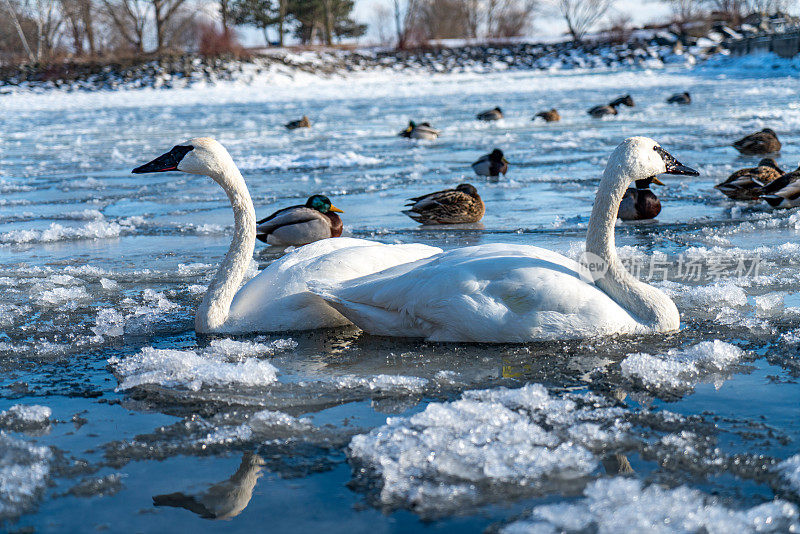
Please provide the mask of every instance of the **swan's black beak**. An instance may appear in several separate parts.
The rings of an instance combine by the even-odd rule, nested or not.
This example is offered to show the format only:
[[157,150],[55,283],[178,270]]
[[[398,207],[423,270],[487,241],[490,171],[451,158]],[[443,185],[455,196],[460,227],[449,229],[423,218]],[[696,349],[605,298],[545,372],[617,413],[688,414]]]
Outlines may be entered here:
[[665,163],[666,169],[665,174],[695,176],[699,176],[699,172],[678,162],[675,158],[659,146],[654,147],[654,149],[661,157]]
[[178,165],[188,152],[189,152],[195,147],[191,146],[184,146],[178,145],[168,152],[149,162],[132,170],[136,174],[147,173],[164,172],[177,170]]

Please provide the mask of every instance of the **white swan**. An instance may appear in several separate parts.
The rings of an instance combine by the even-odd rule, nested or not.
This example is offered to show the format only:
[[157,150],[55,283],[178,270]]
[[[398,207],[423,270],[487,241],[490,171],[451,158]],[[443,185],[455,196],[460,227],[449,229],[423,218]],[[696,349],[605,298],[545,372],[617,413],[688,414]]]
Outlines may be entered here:
[[583,338],[617,333],[671,332],[679,327],[680,316],[674,303],[662,292],[637,280],[626,271],[617,257],[614,244],[614,229],[618,205],[627,187],[632,181],[663,173],[698,175],[696,171],[680,164],[654,141],[643,136],[624,140],[611,155],[602,178],[589,222],[586,243],[587,255],[595,259],[595,276],[587,276],[588,271],[576,262],[554,252],[531,246],[492,244],[453,250],[348,282],[334,283],[328,281],[310,282],[308,288],[321,296],[363,330],[379,335],[427,338],[434,341],[484,342],[522,342],[547,339]]
[[135,169],[133,173],[178,171],[209,176],[225,190],[233,207],[235,228],[231,246],[208,288],[196,315],[195,328],[198,333],[242,333],[304,330],[347,325],[349,321],[318,297],[307,291],[306,282],[312,279],[343,281],[373,273],[402,263],[414,261],[441,252],[438,248],[419,244],[389,245],[361,239],[345,238],[326,239],[302,247],[274,262],[240,288],[243,277],[252,259],[256,236],[256,220],[254,208],[245,181],[226,149],[213,138],[194,138],[150,162]]

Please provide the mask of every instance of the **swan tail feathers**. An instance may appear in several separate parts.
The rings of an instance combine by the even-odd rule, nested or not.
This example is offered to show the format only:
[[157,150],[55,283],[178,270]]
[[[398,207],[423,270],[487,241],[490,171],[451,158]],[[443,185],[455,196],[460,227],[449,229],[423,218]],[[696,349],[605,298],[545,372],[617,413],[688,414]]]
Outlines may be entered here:
[[349,301],[336,294],[335,285],[316,280],[308,283],[309,291],[325,300],[329,305],[361,329],[373,335],[400,337],[425,337],[425,335],[411,325],[408,316],[400,311],[383,308],[359,302]]

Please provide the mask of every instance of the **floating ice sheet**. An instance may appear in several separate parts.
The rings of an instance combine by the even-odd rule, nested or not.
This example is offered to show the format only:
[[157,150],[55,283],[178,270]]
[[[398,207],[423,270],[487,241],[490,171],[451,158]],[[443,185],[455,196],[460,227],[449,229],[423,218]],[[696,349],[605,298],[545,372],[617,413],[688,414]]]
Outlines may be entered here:
[[743,353],[737,346],[718,340],[699,343],[687,349],[671,349],[665,354],[653,355],[642,353],[629,355],[620,364],[623,375],[641,382],[645,387],[655,389],[678,389],[691,388],[705,376],[715,373],[723,372],[740,360]]
[[46,481],[50,471],[50,460],[52,455],[49,448],[30,445],[24,441],[13,438],[0,430],[0,520],[16,517],[34,505],[39,495],[45,487]]
[[540,484],[578,479],[592,473],[599,464],[593,451],[613,446],[625,441],[628,425],[623,419],[623,411],[592,395],[570,395],[560,398],[552,397],[542,385],[535,384],[512,390],[506,388],[466,392],[458,401],[431,404],[422,412],[408,418],[389,418],[386,424],[368,433],[355,436],[348,447],[351,461],[366,468],[365,475],[379,477],[380,499],[384,504],[414,508],[418,511],[438,513],[458,507],[463,504],[491,500],[494,492],[487,489],[496,485],[534,490]]
[[159,349],[147,347],[137,354],[123,359],[112,357],[109,362],[120,379],[118,390],[125,390],[145,384],[156,384],[168,387],[179,387],[197,391],[204,386],[229,386],[233,385],[256,386],[264,386],[277,381],[278,369],[268,362],[256,358],[292,348],[296,346],[292,340],[278,340],[268,343],[241,342],[228,339],[213,340],[208,348],[198,352],[189,350]]
[[796,532],[800,527],[797,507],[785,501],[777,500],[747,509],[737,510],[726,507],[716,499],[699,491],[685,487],[669,489],[654,485],[644,487],[640,481],[626,478],[613,478],[596,481],[588,485],[584,492],[584,499],[575,503],[562,503],[536,506],[527,518],[508,525],[501,530],[505,534],[555,534],[561,532],[596,532],[601,534],[622,532],[677,533],[706,532],[710,534],[745,533],[773,533]]

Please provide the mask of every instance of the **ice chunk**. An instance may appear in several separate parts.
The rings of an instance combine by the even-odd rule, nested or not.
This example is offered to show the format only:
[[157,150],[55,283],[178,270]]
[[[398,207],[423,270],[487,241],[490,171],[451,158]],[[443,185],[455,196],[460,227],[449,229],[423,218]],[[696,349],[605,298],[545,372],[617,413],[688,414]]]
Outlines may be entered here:
[[121,313],[111,308],[104,308],[99,311],[96,320],[96,326],[91,329],[96,335],[114,337],[124,335],[124,324],[125,320]]
[[422,392],[428,383],[427,379],[411,376],[378,374],[370,377],[366,377],[354,375],[346,375],[335,378],[335,381],[340,388],[355,388],[362,387],[374,391],[394,391],[401,390],[409,392]]
[[735,532],[742,533],[768,532],[772,533],[793,532],[800,527],[797,507],[785,501],[776,500],[745,510],[729,509],[714,498],[699,491],[685,487],[668,489],[655,485],[643,487],[641,481],[625,478],[613,478],[595,481],[587,486],[584,492],[584,499],[575,503],[562,503],[541,505],[533,509],[528,518],[510,524],[501,530],[505,534],[515,534],[549,532],[652,532],[657,533],[680,532],[707,532],[711,534]]
[[47,406],[35,405],[27,405],[17,404],[7,410],[0,412],[0,427],[10,430],[20,431],[38,429],[45,427],[50,424],[51,409]]
[[50,470],[51,453],[49,448],[40,446],[33,446],[24,441],[13,438],[0,430],[0,520],[10,519],[18,516],[30,508],[45,487]]
[[389,418],[384,426],[354,437],[349,446],[350,460],[367,467],[366,474],[379,476],[381,484],[379,499],[386,504],[412,507],[420,511],[441,512],[467,502],[491,499],[493,495],[480,491],[488,485],[501,484],[531,488],[546,482],[575,479],[591,473],[599,464],[591,449],[595,447],[605,448],[624,439],[627,429],[622,410],[610,406],[601,398],[594,395],[568,395],[563,398],[553,398],[542,385],[533,384],[512,390],[504,388],[466,392],[460,400],[444,403],[432,403],[422,412],[407,418]]
[[125,228],[118,223],[102,220],[90,222],[80,227],[66,227],[56,223],[51,223],[50,227],[44,230],[15,230],[0,235],[0,243],[18,244],[40,242],[51,242],[84,239],[97,239],[119,237]]
[[686,350],[672,349],[665,354],[655,355],[640,353],[630,355],[623,360],[620,365],[623,376],[639,380],[646,388],[661,389],[673,389],[690,388],[705,375],[724,371],[741,359],[743,353],[738,347],[719,340],[700,342]]
[[800,496],[800,454],[791,457],[777,465],[777,469],[786,485],[795,495]]
[[257,359],[255,355],[269,355],[293,346],[285,340],[278,340],[269,344],[236,341],[224,339],[214,341],[203,351],[145,348],[138,354],[122,359],[115,357],[108,360],[121,380],[118,390],[125,390],[145,384],[157,384],[169,387],[181,387],[196,391],[204,385],[219,386],[239,385],[250,386],[261,386],[276,382],[278,369],[268,362]]

